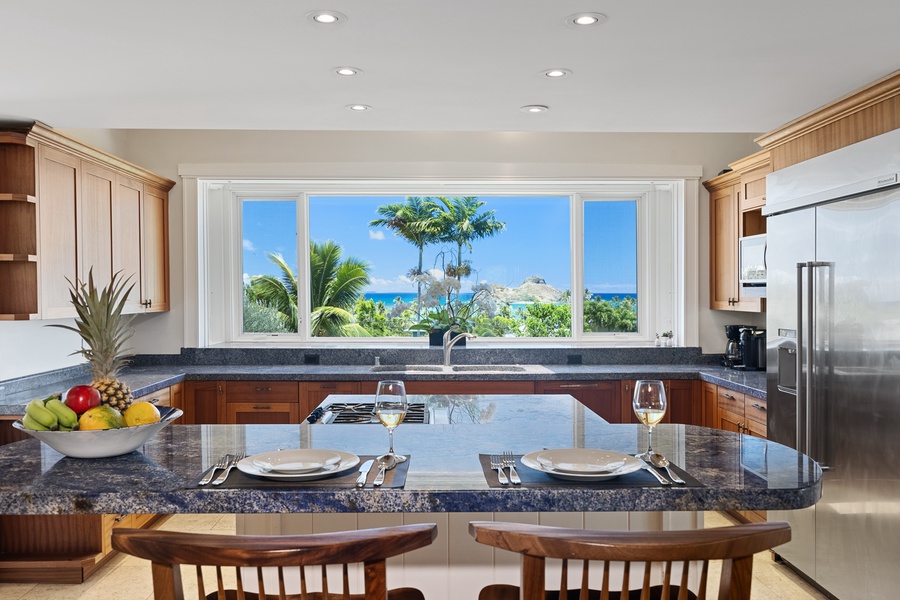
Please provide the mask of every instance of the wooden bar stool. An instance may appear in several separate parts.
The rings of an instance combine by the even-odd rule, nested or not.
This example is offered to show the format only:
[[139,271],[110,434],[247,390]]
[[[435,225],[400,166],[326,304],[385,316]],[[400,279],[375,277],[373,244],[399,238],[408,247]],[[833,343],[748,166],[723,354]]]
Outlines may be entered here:
[[[355,531],[304,535],[217,535],[134,529],[115,529],[112,534],[112,548],[151,561],[155,600],[180,600],[184,598],[180,565],[194,565],[197,581],[197,597],[202,600],[350,600],[424,600],[424,594],[414,588],[387,589],[386,559],[429,545],[437,538],[436,524],[417,524]],[[351,594],[349,564],[363,564],[364,592]],[[327,565],[340,565],[342,593],[328,591]],[[203,566],[209,574],[215,572],[214,590],[207,594]],[[226,580],[231,581],[230,573],[224,573],[233,567],[236,589],[226,589]],[[308,576],[306,567],[320,567],[317,575]],[[292,584],[300,589],[296,594]],[[247,586],[255,591],[244,591]]]
[[[764,523],[707,529],[660,531],[598,531],[496,522],[470,522],[469,530],[477,542],[521,554],[521,586],[494,584],[481,589],[480,600],[705,600],[709,561],[722,561],[718,600],[750,600],[753,555],[789,541],[791,536],[790,526],[785,523]],[[560,590],[546,590],[545,571],[547,558],[562,560]],[[582,562],[580,587],[570,589],[568,578],[570,560]],[[695,593],[687,588],[691,572],[699,575]],[[611,574],[614,570],[621,584],[617,590],[611,590]],[[594,574],[600,585],[591,585],[591,561],[598,561]],[[641,584],[636,590],[630,586],[632,580]]]

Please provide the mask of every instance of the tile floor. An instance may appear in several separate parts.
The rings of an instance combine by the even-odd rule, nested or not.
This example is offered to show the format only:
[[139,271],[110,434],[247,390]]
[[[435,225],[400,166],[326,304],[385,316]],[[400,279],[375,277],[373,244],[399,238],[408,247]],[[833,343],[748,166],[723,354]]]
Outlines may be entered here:
[[[148,562],[133,557],[119,555],[111,560],[84,584],[77,585],[61,584],[0,584],[0,600],[153,600],[152,589]],[[786,567],[774,563],[769,552],[758,554],[754,565],[753,600],[826,600],[826,596],[817,591]],[[200,532],[235,533],[235,520],[233,515],[175,515],[162,525],[160,529]],[[708,527],[731,524],[726,517],[718,513],[705,513],[705,522]]]

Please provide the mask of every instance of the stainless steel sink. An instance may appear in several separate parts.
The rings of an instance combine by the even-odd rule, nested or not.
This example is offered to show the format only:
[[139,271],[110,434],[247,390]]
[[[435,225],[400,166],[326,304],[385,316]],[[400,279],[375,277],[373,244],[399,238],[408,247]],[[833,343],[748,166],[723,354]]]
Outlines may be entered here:
[[517,365],[456,365],[451,367],[453,371],[458,372],[522,372],[527,371],[525,367]]
[[444,367],[437,365],[378,365],[370,368],[371,372],[444,372]]

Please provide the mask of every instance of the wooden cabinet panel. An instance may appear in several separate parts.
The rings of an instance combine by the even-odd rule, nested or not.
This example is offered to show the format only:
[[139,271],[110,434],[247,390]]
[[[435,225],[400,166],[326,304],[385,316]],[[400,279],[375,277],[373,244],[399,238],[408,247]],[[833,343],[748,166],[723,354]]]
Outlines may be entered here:
[[[301,419],[306,419],[309,415],[329,394],[374,394],[377,382],[353,382],[349,381],[339,382],[331,382],[304,382],[299,385],[300,400],[299,415]],[[368,384],[365,390],[361,389],[361,384]]]
[[[699,383],[695,380],[664,380],[667,403],[666,413],[661,423],[693,424],[698,426],[702,421],[703,409]],[[635,380],[623,380],[621,384],[621,401],[623,421],[637,424],[639,421],[634,413],[632,404]]]
[[547,382],[540,381],[535,383],[535,394],[570,394],[602,418],[611,423],[622,423],[622,405],[620,391],[620,381]]
[[225,381],[188,381],[185,386],[184,394],[183,419],[183,424],[216,424],[225,422]]
[[3,445],[31,438],[31,436],[19,430],[12,427],[12,423],[24,415],[0,415],[0,445]]
[[113,203],[116,175],[114,171],[87,161],[82,161],[82,199],[79,207],[78,240],[79,276],[81,280],[86,280],[89,272],[93,274],[95,285],[99,288],[106,287],[114,274],[113,255]]
[[717,392],[719,409],[743,416],[744,412],[744,394],[740,392],[735,391],[719,386]]
[[288,403],[260,401],[256,402],[228,402],[226,408],[226,423],[231,424],[295,424],[299,422],[299,406],[297,402]]
[[708,382],[701,382],[702,414],[702,426],[714,428],[718,426],[718,389],[716,385]]
[[169,280],[168,223],[168,195],[165,190],[145,184],[144,189],[142,212],[142,302],[147,312],[157,312],[168,311],[170,307]]
[[134,287],[128,299],[124,312],[135,313],[142,311],[143,292],[141,277],[141,207],[143,200],[143,185],[133,179],[119,174],[116,178],[115,200],[113,212],[113,225],[112,248],[114,273],[121,271],[123,278],[129,278]]
[[534,394],[534,382],[530,381],[406,381],[405,385],[408,394]]
[[81,187],[80,159],[70,154],[42,145],[39,148],[39,197],[38,201],[40,240],[39,250],[41,315],[43,319],[51,319],[75,316],[75,312],[70,302],[68,281],[77,282],[78,276],[77,231],[76,227]]
[[225,394],[227,402],[277,402],[282,403],[291,402],[295,403],[299,401],[299,386],[298,382],[260,380],[262,381],[227,381],[225,385]]
[[727,431],[739,433],[743,433],[743,416],[724,409],[720,407],[718,413],[719,423],[717,428]]

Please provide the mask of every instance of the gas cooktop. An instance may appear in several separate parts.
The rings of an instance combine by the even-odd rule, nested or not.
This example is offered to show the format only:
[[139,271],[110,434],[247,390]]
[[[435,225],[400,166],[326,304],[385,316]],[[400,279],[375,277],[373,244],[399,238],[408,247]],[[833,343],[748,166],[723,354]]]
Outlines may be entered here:
[[[311,413],[307,419],[309,423],[326,424],[379,423],[374,411],[374,403],[370,402],[361,403],[333,403],[325,407],[318,407]],[[410,402],[403,423],[422,424],[430,422],[429,414],[424,403],[414,403]]]

